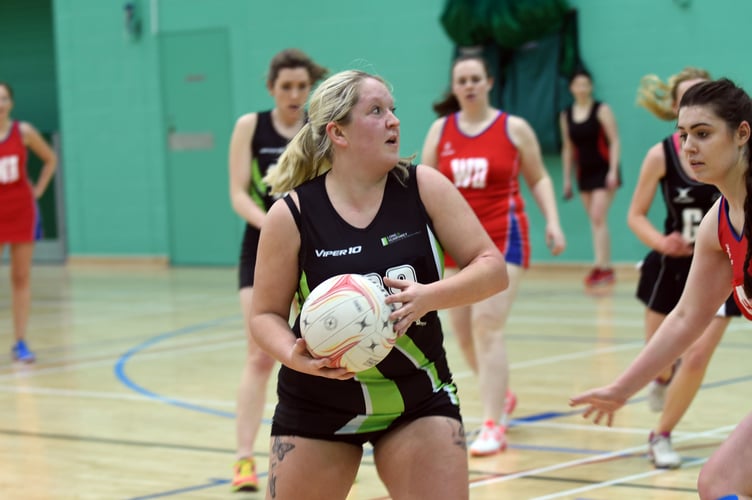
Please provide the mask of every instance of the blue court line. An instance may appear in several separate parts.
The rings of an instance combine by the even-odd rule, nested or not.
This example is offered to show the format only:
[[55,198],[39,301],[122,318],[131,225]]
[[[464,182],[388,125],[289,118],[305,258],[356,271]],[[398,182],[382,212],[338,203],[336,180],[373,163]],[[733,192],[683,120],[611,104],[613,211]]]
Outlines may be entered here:
[[114,367],[114,371],[117,378],[127,387],[135,392],[164,403],[190,410],[233,419],[235,418],[235,414],[231,412],[222,411],[186,402],[173,398],[161,395],[149,390],[130,379],[125,372],[125,367],[128,361],[134,356],[147,348],[167,339],[181,335],[194,333],[226,323],[232,320],[237,320],[237,314],[230,317],[221,318],[197,324],[160,334],[132,348],[119,358]]
[[[233,315],[185,327],[160,334],[135,346],[118,359],[114,368],[116,376],[124,385],[135,392],[164,403],[190,410],[213,415],[234,419],[235,413],[211,408],[186,402],[172,397],[163,396],[136,383],[125,374],[125,366],[130,359],[140,352],[164,340],[182,335],[194,333],[237,319],[239,315]],[[532,422],[548,420],[581,414],[584,409],[577,409],[564,412],[546,412],[513,419],[509,426],[514,426],[516,422]],[[745,382],[752,380],[752,375],[702,384],[701,389],[708,389]],[[626,404],[636,404],[645,401],[647,397],[643,396],[630,399]],[[270,424],[269,419],[264,419],[263,423]]]
[[[167,339],[181,335],[194,333],[237,319],[237,315],[205,322],[160,334],[132,348],[119,358],[115,365],[115,373],[117,377],[125,386],[138,393],[161,402],[190,410],[228,418],[236,418],[234,413],[214,409],[186,402],[173,398],[160,395],[141,386],[132,381],[125,373],[125,364],[134,356],[147,348]],[[208,483],[132,498],[128,500],[144,500],[167,497],[198,490],[206,489],[230,483],[230,479],[211,478]],[[513,419],[509,425],[514,427],[516,423],[524,423],[548,420],[577,415],[583,413],[584,409],[577,409],[564,412],[545,412]],[[538,446],[510,445],[510,447],[535,451],[553,451],[576,454],[598,454],[603,452],[570,448],[555,448]],[[745,382],[752,380],[752,375],[739,377],[703,384],[699,389],[707,389]],[[644,396],[630,399],[626,404],[636,404],[648,399]],[[373,451],[369,448],[364,450],[364,456],[370,455]],[[258,477],[265,477],[267,473],[260,473]],[[264,418],[264,423],[269,424],[269,420]]]

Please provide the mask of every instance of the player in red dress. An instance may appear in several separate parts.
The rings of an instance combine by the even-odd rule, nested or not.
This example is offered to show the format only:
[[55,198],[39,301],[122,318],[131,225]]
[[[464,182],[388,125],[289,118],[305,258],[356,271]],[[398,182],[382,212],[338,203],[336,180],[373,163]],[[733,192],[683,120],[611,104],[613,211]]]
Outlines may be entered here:
[[[497,247],[505,256],[510,283],[507,289],[475,304],[449,310],[452,328],[468,364],[478,376],[483,412],[483,427],[469,448],[472,456],[492,455],[506,448],[506,417],[514,407],[516,399],[507,386],[509,370],[504,339],[504,327],[519,285],[530,260],[529,227],[517,178],[523,177],[546,221],[546,242],[554,256],[564,251],[565,239],[560,226],[552,181],[545,168],[535,133],[526,121],[490,106],[489,95],[493,83],[484,60],[476,56],[460,56],[453,65],[451,95],[433,107],[441,117],[430,128],[423,147],[422,162],[437,168],[451,180],[471,206]],[[456,272],[457,267],[451,256],[446,255],[447,277]]]
[[[42,236],[36,201],[44,192],[54,173],[57,162],[55,153],[31,124],[12,120],[13,92],[8,83],[0,82],[0,257],[8,245],[10,249],[12,301],[15,343],[12,348],[13,359],[25,362],[34,362],[35,356],[27,347],[25,339],[31,300],[30,279],[34,242]],[[38,181],[33,185],[27,174],[27,148],[39,157],[44,163]]]

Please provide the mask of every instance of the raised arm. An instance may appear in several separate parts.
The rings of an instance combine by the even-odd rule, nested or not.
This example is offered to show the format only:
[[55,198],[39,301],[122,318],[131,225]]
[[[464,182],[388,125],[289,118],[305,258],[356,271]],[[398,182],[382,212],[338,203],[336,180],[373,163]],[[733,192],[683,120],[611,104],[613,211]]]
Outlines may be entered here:
[[588,405],[584,417],[595,415],[596,424],[606,417],[609,426],[613,420],[613,413],[624,405],[626,401],[683,353],[703,332],[721,305],[728,297],[732,289],[732,269],[727,256],[720,246],[717,234],[718,202],[705,216],[698,231],[694,255],[685,288],[677,305],[661,324],[655,334],[625,371],[610,385],[584,393],[571,399],[571,405]]
[[534,131],[524,119],[514,116],[509,116],[508,129],[512,141],[518,149],[520,156],[520,170],[534,198],[546,221],[546,242],[553,255],[558,255],[565,249],[566,243],[560,224],[552,181],[543,163],[540,147]]
[[20,129],[24,143],[43,163],[39,176],[33,186],[34,197],[38,199],[43,195],[53,176],[57,167],[57,156],[51,147],[31,124],[26,122],[20,122]]
[[[489,237],[471,208],[460,193],[444,175],[432,168],[420,164],[416,169],[417,180],[421,198],[443,248],[454,258],[460,268],[459,272],[448,278],[426,285],[420,285],[425,291],[408,295],[396,294],[389,297],[388,302],[410,303],[409,312],[414,313],[414,318],[419,318],[429,311],[469,304],[490,296],[506,288],[508,281],[504,257]],[[396,284],[392,281],[385,281],[391,288]],[[408,294],[412,293],[409,288],[401,293]],[[396,311],[398,317],[404,315]],[[398,323],[397,330],[402,329]]]
[[236,123],[231,138],[229,148],[229,192],[231,204],[234,211],[248,223],[257,228],[261,228],[266,213],[252,200],[249,194],[249,189],[251,181],[251,163],[253,159],[251,152],[251,141],[257,125],[257,113],[250,113],[240,117]]

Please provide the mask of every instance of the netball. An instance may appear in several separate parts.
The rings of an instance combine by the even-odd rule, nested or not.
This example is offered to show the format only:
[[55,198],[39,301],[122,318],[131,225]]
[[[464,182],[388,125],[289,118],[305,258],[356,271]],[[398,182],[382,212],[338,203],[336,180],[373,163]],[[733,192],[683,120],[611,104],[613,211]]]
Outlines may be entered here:
[[329,278],[317,286],[308,296],[301,309],[300,323],[302,336],[306,341],[310,353],[317,358],[327,357],[333,360],[333,366],[346,368],[353,372],[359,372],[375,366],[387,356],[395,344],[397,335],[389,318],[392,307],[384,301],[388,293],[379,285],[362,275],[356,274],[343,274]]

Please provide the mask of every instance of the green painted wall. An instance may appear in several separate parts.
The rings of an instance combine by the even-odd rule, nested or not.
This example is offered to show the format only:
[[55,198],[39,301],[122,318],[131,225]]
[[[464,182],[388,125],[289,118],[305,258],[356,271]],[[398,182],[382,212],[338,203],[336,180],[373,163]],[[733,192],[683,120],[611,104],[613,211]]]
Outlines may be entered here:
[[[673,131],[675,123],[661,121],[635,103],[637,86],[642,75],[654,73],[665,79],[688,65],[704,67],[715,77],[728,76],[752,92],[752,66],[746,64],[745,46],[748,36],[748,21],[752,15],[752,3],[741,0],[568,0],[579,11],[580,45],[582,56],[595,78],[596,97],[609,103],[614,111],[619,125],[622,148],[622,171],[624,183],[609,214],[614,259],[618,262],[637,262],[648,251],[633,235],[626,224],[626,214],[644,155],[651,146]],[[562,259],[588,262],[593,259],[590,232],[584,210],[577,199],[560,206],[563,223],[570,246]],[[547,164],[560,189],[560,158],[548,157]],[[665,213],[658,193],[651,215],[653,220],[661,224]],[[533,241],[535,258],[545,260],[543,241]],[[538,215],[531,210],[532,219]]]
[[162,118],[160,108],[156,42],[152,36],[145,36],[135,43],[125,33],[122,3],[96,0],[55,1],[54,16],[58,68],[63,150],[66,169],[65,195],[69,251],[71,255],[165,255],[167,227],[166,225],[164,154],[160,138]]
[[[241,0],[138,0],[144,31],[137,40],[125,35],[122,3],[97,0],[53,0],[60,110],[66,171],[66,211],[71,255],[167,255],[169,246],[164,140],[165,129],[159,83],[158,44],[159,34],[222,27],[230,32],[232,100],[236,116],[273,105],[263,84],[269,58],[283,47],[298,46],[333,71],[356,67],[381,74],[392,83],[402,124],[403,154],[419,153],[425,132],[434,118],[430,105],[446,89],[452,48],[438,21],[444,2],[433,0],[362,2],[279,0],[272,2]],[[689,64],[707,67],[715,76],[727,75],[752,88],[752,67],[745,63],[747,22],[752,16],[752,3],[740,0],[657,1],[653,0],[569,0],[580,12],[580,42],[582,55],[594,75],[597,95],[614,107],[622,136],[624,184],[610,213],[616,262],[637,261],[646,251],[625,226],[625,214],[641,160],[648,147],[670,132],[673,125],[656,119],[633,103],[640,76],[654,71],[664,78]],[[575,201],[559,206],[570,247],[558,261],[585,262],[592,260],[589,227],[581,205]],[[528,202],[533,228],[533,260],[550,260],[543,245],[541,220],[532,202]],[[557,156],[545,158],[559,190],[560,166]],[[212,166],[223,173],[225,164]]]
[[0,81],[9,82],[13,87],[15,104],[14,115],[19,119],[33,123],[41,132],[51,133],[57,130],[59,122],[57,96],[57,82],[55,69],[53,32],[51,25],[51,0],[2,0],[0,8]]

